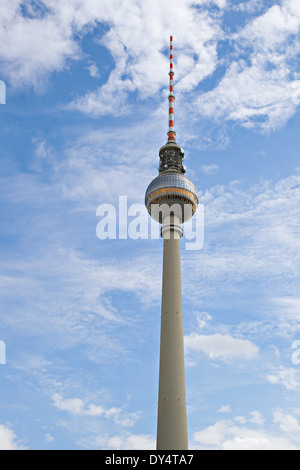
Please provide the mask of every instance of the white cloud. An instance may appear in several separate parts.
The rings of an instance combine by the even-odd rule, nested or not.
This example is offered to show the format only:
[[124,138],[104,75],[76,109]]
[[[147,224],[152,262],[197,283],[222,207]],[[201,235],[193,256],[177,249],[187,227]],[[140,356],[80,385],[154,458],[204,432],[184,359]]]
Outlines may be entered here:
[[236,1],[235,0],[231,0],[230,6],[230,10],[231,9],[235,11],[241,11],[251,13],[257,13],[264,5],[264,0],[242,0],[236,3]]
[[57,394],[54,394],[53,398],[54,406],[58,409],[62,411],[67,411],[71,413],[71,414],[78,415],[83,413],[84,406],[84,402],[80,399],[76,398],[74,399],[63,399],[61,395]]
[[[206,77],[212,74],[217,65],[217,41],[222,35],[219,18],[215,14],[196,8],[194,3],[189,0],[172,2],[168,0],[164,2],[144,0],[138,4],[133,2],[120,2],[117,12],[115,7],[108,11],[110,29],[101,40],[101,44],[109,50],[115,60],[115,67],[112,71],[106,83],[98,89],[76,99],[68,105],[67,109],[78,110],[86,114],[96,116],[109,114],[116,115],[129,112],[127,97],[130,92],[138,91],[142,99],[148,96],[157,96],[162,87],[167,88],[168,58],[162,51],[168,48],[168,34],[169,24],[172,24],[172,33],[176,42],[176,91],[191,91]],[[223,8],[226,3],[222,0],[212,2]],[[182,24],[185,24],[185,34],[182,35]],[[155,69],[155,73],[148,72]]]
[[45,443],[48,444],[53,442],[54,441],[54,437],[50,434],[48,432],[45,436]]
[[298,436],[300,432],[300,426],[298,421],[296,417],[292,415],[287,413],[283,410],[277,410],[273,412],[273,417],[274,423],[280,424],[279,425],[281,430],[285,432],[286,433],[291,433],[289,434],[297,433]]
[[300,23],[300,13],[299,2],[296,0],[281,0],[279,4],[275,4],[262,15],[257,17],[246,25],[246,27],[241,30],[240,35],[241,39],[248,40],[252,45],[254,41],[261,41],[256,43],[257,50],[259,47],[259,43],[261,50],[267,51],[266,50],[272,51],[276,50],[277,46],[281,46],[286,43],[287,45],[288,35],[298,34]]
[[217,359],[225,361],[236,359],[242,359],[251,360],[257,357],[259,350],[257,346],[253,344],[248,340],[234,338],[228,335],[217,334],[209,335],[201,335],[194,333],[185,337],[185,346],[188,351],[203,352],[211,359]]
[[66,399],[62,397],[62,395],[58,393],[55,393],[52,398],[54,407],[61,411],[65,411],[69,413],[74,416],[81,417],[104,418],[111,419],[115,422],[121,426],[126,427],[132,427],[136,422],[139,418],[139,412],[127,413],[120,408],[114,407],[106,409],[102,406],[87,402],[79,398]]
[[106,450],[110,449],[119,450],[154,450],[156,442],[154,437],[150,435],[142,434],[127,433],[111,436],[102,435],[94,438],[86,439],[79,441],[79,445],[85,448],[92,448]]
[[[275,182],[267,181],[246,189],[238,182],[233,182],[225,186],[215,186],[206,191],[200,198],[205,207],[205,244],[203,250],[192,257],[183,252],[185,270],[184,283],[185,295],[192,299],[198,307],[200,298],[207,309],[211,302],[214,307],[224,308],[224,295],[227,302],[231,302],[228,292],[236,299],[237,283],[247,280],[260,283],[256,290],[255,305],[256,310],[259,305],[259,296],[264,295],[263,304],[260,308],[260,318],[257,323],[256,334],[266,334],[266,329],[284,337],[288,331],[295,333],[299,327],[298,303],[298,280],[300,263],[299,238],[299,226],[300,180],[299,175],[293,175]],[[278,293],[274,300],[274,292]]]
[[143,434],[139,435],[129,433],[120,436],[116,436],[110,437],[107,441],[107,447],[111,449],[130,450],[148,450],[155,449],[155,441],[153,437],[148,435]]
[[[133,320],[132,311],[123,312],[116,309],[114,302],[110,296],[111,292],[131,292],[145,306],[159,301],[160,280],[159,276],[153,283],[152,274],[159,267],[159,260],[148,256],[140,258],[110,261],[111,262],[88,260],[78,253],[55,247],[52,247],[49,257],[41,247],[36,259],[17,262],[19,273],[24,272],[19,276],[6,276],[0,288],[1,294],[1,302],[5,302],[18,291],[18,300],[14,309],[14,321],[9,313],[3,315],[2,322],[6,324],[24,319],[14,326],[21,329],[23,334],[46,334],[53,339],[56,348],[66,349],[70,347],[80,346],[91,361],[99,362],[112,361],[121,355],[124,359],[128,356],[132,343],[128,337],[128,344],[124,339],[120,341],[113,331],[121,327],[126,328]],[[143,320],[138,316],[135,321],[134,335],[144,331]],[[7,264],[2,260],[2,272],[14,269],[11,263]]]
[[0,450],[10,450],[8,451],[15,450],[24,450],[25,448],[18,443],[17,437],[13,431],[13,430],[8,427],[4,425],[0,425]]
[[[75,201],[79,204],[94,211],[100,203],[117,203],[120,195],[127,195],[129,202],[143,202],[145,189],[149,183],[149,173],[155,175],[154,165],[156,162],[153,158],[152,148],[157,148],[161,142],[158,130],[161,125],[161,121],[156,122],[153,117],[147,126],[140,122],[119,127],[117,133],[114,127],[106,127],[101,130],[85,132],[81,132],[79,137],[74,141],[66,143],[63,153],[63,159],[61,152],[54,152],[51,146],[43,140],[35,140],[36,151],[36,168],[45,171],[50,165],[53,182],[57,184],[54,193],[60,192],[57,197],[70,201]],[[22,183],[19,181],[11,191],[11,197],[15,198],[18,193],[18,186]],[[139,145],[135,144],[138,136]],[[7,189],[11,188],[11,181]],[[22,193],[26,192],[23,186]],[[32,187],[32,181],[28,186]]]
[[247,423],[247,419],[243,416],[237,416],[233,418],[234,421],[238,423],[243,424]]
[[220,409],[216,412],[223,413],[231,413],[232,410],[231,409],[230,405],[224,405],[220,407]]
[[219,170],[219,167],[217,165],[213,164],[211,165],[202,165],[201,168],[202,171],[207,174],[210,175],[216,174]]
[[104,116],[110,114],[114,116],[120,116],[123,114],[127,114],[130,110],[126,101],[128,92],[136,90],[135,88],[129,80],[123,80],[119,77],[120,73],[113,71],[108,82],[95,92],[90,92],[86,95],[80,98],[79,98],[65,106],[65,110],[77,110],[85,114],[90,115],[95,117],[100,116]]
[[199,330],[201,330],[205,328],[212,319],[212,316],[210,315],[206,312],[197,312],[196,315],[197,325]]
[[256,127],[266,131],[273,130],[285,124],[290,117],[294,115],[298,104],[298,96],[300,96],[300,80],[289,80],[291,71],[283,61],[274,69],[268,70],[267,57],[257,56],[250,67],[243,60],[231,64],[218,87],[214,90],[200,96],[196,104],[204,116],[222,118],[233,121],[238,121],[245,127]]
[[91,76],[95,78],[99,78],[100,76],[100,74],[97,66],[95,65],[97,64],[90,64],[88,67],[89,72]]
[[[31,85],[40,89],[42,79],[54,71],[60,71],[64,69],[68,58],[77,59],[81,56],[80,48],[72,37],[74,33],[72,19],[68,18],[68,12],[70,4],[65,8],[57,6],[59,2],[50,1],[46,8],[44,2],[28,3],[27,8],[31,6],[31,11],[27,10],[27,15],[23,17],[21,0],[14,0],[2,3],[0,11],[0,41],[5,46],[1,48],[0,59],[4,65],[5,77],[10,80],[12,85],[20,87]],[[41,6],[45,13],[41,14],[41,8],[35,8],[35,4]]]
[[249,427],[236,425],[233,421],[219,421],[214,424],[194,434],[193,439],[193,448],[198,449],[238,450],[297,450],[299,447],[299,439],[297,435],[292,434],[289,436],[283,435],[279,432],[270,432],[266,430],[261,430],[253,429]]
[[238,57],[231,62],[219,84],[215,89],[201,95],[197,101],[198,110],[206,116],[241,122],[244,127],[256,127],[265,131],[273,130],[285,124],[290,117],[294,114],[299,103],[300,89],[300,83],[294,65],[300,46],[296,35],[300,28],[300,18],[299,3],[294,0],[283,0],[280,5],[274,5],[266,12],[249,22],[246,26],[233,36],[236,47],[236,53]]
[[205,447],[216,446],[220,445],[226,435],[227,426],[225,421],[219,421],[213,425],[206,428],[202,431],[199,431],[194,434],[193,438],[195,442],[200,444]]
[[[282,335],[294,333],[298,330],[300,322],[300,298],[295,296],[296,297],[277,297],[273,299],[274,307],[274,314],[278,319],[278,325],[282,332]],[[298,242],[293,240],[291,234],[287,233],[286,236],[289,246]]]
[[221,9],[225,9],[227,6],[227,4],[228,0],[201,0],[196,3],[199,5],[203,5],[201,4],[208,5],[215,5]]
[[249,421],[251,422],[258,425],[263,425],[265,421],[262,416],[260,412],[255,410],[255,411],[250,412],[251,419],[250,417]]
[[[68,0],[63,4],[57,0],[28,2],[25,7],[20,0],[13,0],[8,4],[2,4],[0,12],[0,42],[5,45],[0,52],[5,78],[15,87],[31,86],[40,89],[53,72],[59,72],[69,67],[71,61],[86,60],[86,67],[92,76],[99,77],[99,70],[89,57],[84,57],[79,39],[100,23],[109,25],[109,29],[99,41],[111,54],[115,63],[108,79],[101,87],[73,100],[65,108],[80,111],[91,116],[118,115],[130,112],[127,99],[130,92],[138,91],[142,99],[148,96],[157,96],[162,87],[167,88],[168,59],[164,52],[168,47],[168,37],[166,33],[170,23],[176,42],[176,92],[192,92],[203,79],[210,76],[219,65],[218,43],[225,35],[221,28],[222,11],[233,7],[224,0],[200,1],[196,4],[190,0],[178,1],[144,0],[138,4],[132,0],[127,2],[104,0],[100,3],[92,0],[78,4],[77,0]],[[244,126],[261,128],[267,131],[282,125],[294,114],[300,99],[300,82],[294,70],[294,60],[299,50],[299,45],[295,37],[300,26],[299,5],[296,0],[282,0],[281,5],[275,5],[251,21],[243,28],[230,38],[237,51],[229,58],[226,74],[215,89],[201,95],[197,101],[200,115],[238,121]],[[254,1],[240,4],[240,9],[259,9],[261,3]],[[209,8],[216,4],[220,9],[218,14]],[[182,36],[182,24],[186,26]]]
[[273,373],[268,374],[267,379],[271,384],[281,385],[288,390],[300,390],[300,376],[299,371],[295,368],[287,368],[282,366],[275,370],[271,372]]
[[[132,0],[125,2],[118,0],[104,0],[100,3],[95,0],[87,0],[81,3],[76,0],[67,0],[63,4],[57,0],[27,2],[25,6],[21,0],[13,0],[8,4],[2,3],[0,11],[0,42],[6,46],[1,49],[0,58],[4,63],[6,78],[15,86],[33,86],[39,89],[43,79],[49,77],[52,72],[61,71],[69,66],[70,60],[84,59],[79,40],[99,23],[109,25],[109,29],[101,39],[101,45],[107,48],[115,61],[115,67],[105,85],[100,89],[74,101],[72,107],[92,115],[114,114],[114,106],[119,107],[130,91],[138,90],[142,96],[155,95],[161,86],[166,86],[167,58],[161,51],[168,46],[168,31],[170,23],[177,42],[178,58],[183,61],[192,58],[195,53],[200,59],[199,63],[195,63],[193,70],[183,68],[178,75],[182,82],[180,87],[187,90],[194,87],[206,76],[213,72],[217,61],[217,39],[220,35],[219,20],[215,12],[203,11],[197,7],[202,4],[216,4],[222,9],[227,5],[225,0],[204,1],[195,3],[190,0],[167,0],[163,2],[146,0],[137,3]],[[90,71],[93,76],[97,75],[94,66]],[[182,24],[186,26],[182,36]],[[156,70],[151,75],[148,70]],[[180,49],[186,51],[180,55]]]

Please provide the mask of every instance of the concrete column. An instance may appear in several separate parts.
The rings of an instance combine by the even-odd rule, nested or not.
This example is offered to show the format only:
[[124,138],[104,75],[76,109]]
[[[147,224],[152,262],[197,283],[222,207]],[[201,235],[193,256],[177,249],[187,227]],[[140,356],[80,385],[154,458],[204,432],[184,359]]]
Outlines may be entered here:
[[162,230],[162,236],[164,240],[163,271],[161,330],[159,387],[158,413],[157,444],[157,450],[188,450],[186,403],[183,332],[182,305],[180,249],[180,239],[182,235],[182,229],[180,224],[170,220],[163,223]]

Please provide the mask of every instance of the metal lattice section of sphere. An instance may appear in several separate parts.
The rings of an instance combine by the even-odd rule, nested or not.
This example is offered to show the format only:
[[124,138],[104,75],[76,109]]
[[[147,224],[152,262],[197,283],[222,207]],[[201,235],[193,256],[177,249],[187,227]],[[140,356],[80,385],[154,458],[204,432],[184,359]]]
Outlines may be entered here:
[[184,221],[191,217],[196,211],[198,204],[198,195],[196,187],[191,180],[182,174],[178,173],[162,173],[151,182],[146,191],[145,198],[145,204],[150,215],[151,215],[151,207],[154,205],[159,205],[166,204],[171,207],[174,204],[179,204],[182,208],[182,213],[184,208],[184,207],[189,209],[190,215],[187,216],[187,211],[185,212]]

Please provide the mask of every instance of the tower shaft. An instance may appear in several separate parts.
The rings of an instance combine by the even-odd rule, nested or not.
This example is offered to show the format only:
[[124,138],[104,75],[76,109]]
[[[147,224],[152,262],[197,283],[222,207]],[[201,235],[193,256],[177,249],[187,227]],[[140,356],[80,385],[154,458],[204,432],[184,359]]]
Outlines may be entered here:
[[181,277],[180,244],[181,233],[175,231],[163,230],[162,235],[164,239],[163,272],[162,299],[161,324],[160,360],[159,383],[158,419],[157,428],[157,450],[188,450],[186,403],[183,331],[182,304]]

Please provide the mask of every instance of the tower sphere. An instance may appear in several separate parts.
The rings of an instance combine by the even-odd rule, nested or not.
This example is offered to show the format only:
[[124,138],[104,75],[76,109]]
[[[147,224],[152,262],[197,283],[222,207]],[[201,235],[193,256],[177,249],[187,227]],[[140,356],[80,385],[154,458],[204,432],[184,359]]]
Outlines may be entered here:
[[145,198],[145,204],[149,213],[153,219],[160,223],[169,210],[178,212],[173,215],[177,215],[183,224],[194,215],[198,205],[198,195],[197,190],[193,182],[184,175],[185,169],[182,163],[184,152],[182,148],[174,142],[170,142],[161,148],[159,153],[160,157],[160,166],[159,168],[160,174],[151,182],[146,191]]

